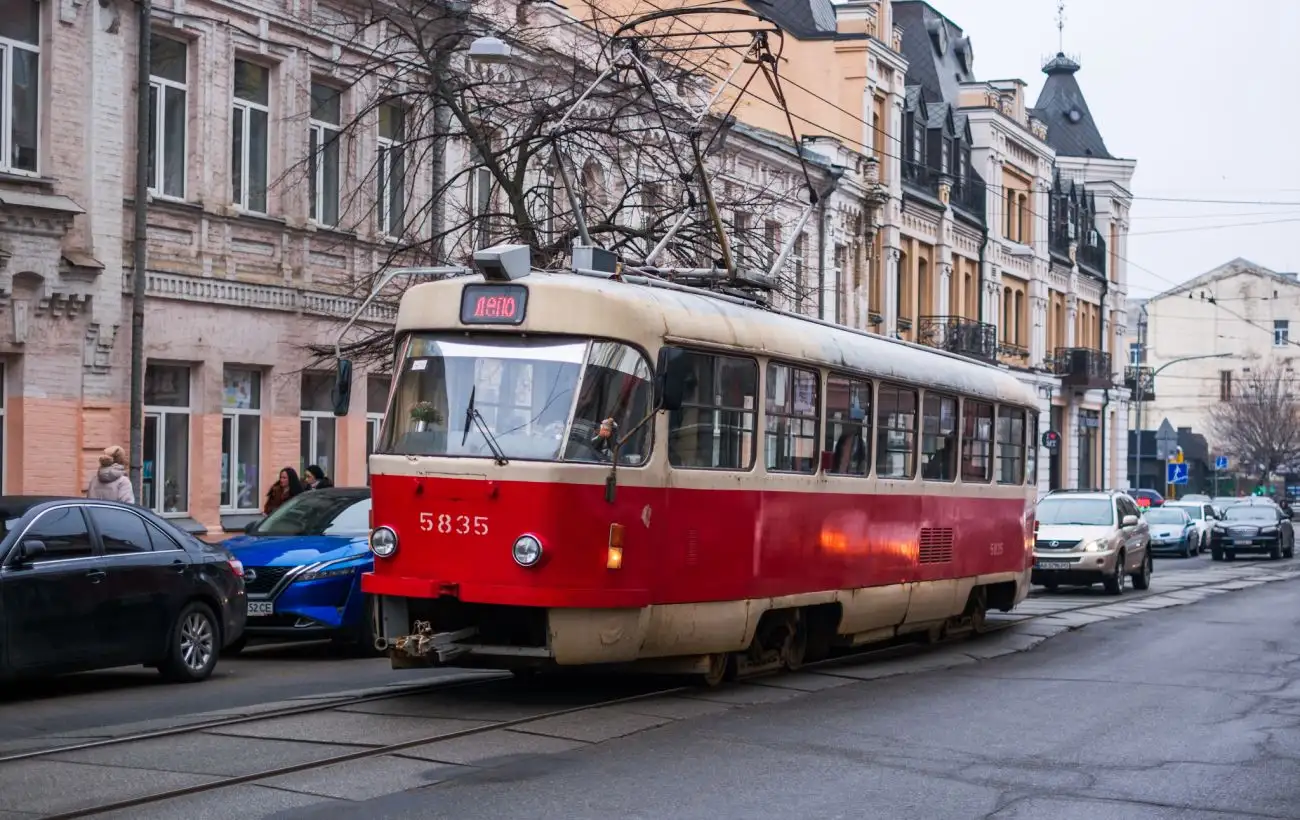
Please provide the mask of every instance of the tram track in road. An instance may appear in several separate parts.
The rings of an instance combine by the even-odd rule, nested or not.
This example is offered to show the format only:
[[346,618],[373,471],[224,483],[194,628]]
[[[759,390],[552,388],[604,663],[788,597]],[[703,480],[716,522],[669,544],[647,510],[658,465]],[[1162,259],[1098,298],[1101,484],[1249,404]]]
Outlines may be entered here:
[[[491,719],[480,725],[437,731],[391,743],[378,743],[322,758],[263,768],[250,772],[218,776],[213,780],[109,801],[45,816],[52,819],[92,817],[157,805],[184,798],[359,761],[394,756],[419,747],[502,730],[513,729],[544,721],[666,696],[711,692],[699,686],[671,686],[612,698],[593,691],[590,702],[580,702],[558,708],[540,708],[536,713],[501,719]],[[979,635],[963,632],[936,641],[914,640],[872,645],[801,665],[798,672],[863,679],[848,673],[847,667],[872,662],[905,661],[966,643],[973,643],[1022,625],[1060,615],[1110,607],[1155,596],[1232,582],[1220,573],[1208,573],[1204,581],[1183,576],[1173,589],[1080,601],[1077,597],[1061,610],[988,621]],[[0,764],[44,759],[65,760],[60,755],[108,746],[121,746],[156,739],[337,710],[392,699],[483,687],[509,679],[509,675],[488,673],[474,678],[407,686],[397,690],[191,724],[168,729],[21,753],[0,758]],[[738,684],[777,685],[784,672],[772,671],[738,678],[717,688],[721,691]],[[509,706],[518,706],[520,697],[536,690],[531,686],[505,692]],[[1274,562],[1237,562],[1242,570]],[[552,692],[572,697],[572,691],[562,687]],[[1054,596],[1035,596],[1036,600],[1051,600]]]

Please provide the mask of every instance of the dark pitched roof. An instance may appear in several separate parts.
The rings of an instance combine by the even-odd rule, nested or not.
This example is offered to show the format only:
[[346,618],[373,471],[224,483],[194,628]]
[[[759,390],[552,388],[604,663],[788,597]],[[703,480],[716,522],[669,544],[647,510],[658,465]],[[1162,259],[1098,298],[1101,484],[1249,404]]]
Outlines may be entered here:
[[1080,68],[1079,64],[1059,52],[1043,69],[1047,79],[1032,113],[1047,125],[1047,143],[1058,155],[1074,157],[1113,158],[1106,147],[1089,109],[1081,89],[1074,75]]
[[834,37],[837,30],[836,15],[833,3],[829,0],[745,0],[746,5],[774,22],[791,35],[800,39],[812,39]]
[[900,0],[893,3],[894,22],[903,28],[902,52],[908,63],[906,84],[921,86],[927,101],[944,100],[953,103],[958,102],[961,83],[974,81],[973,67],[973,52],[970,42],[961,29],[928,4],[919,0]]

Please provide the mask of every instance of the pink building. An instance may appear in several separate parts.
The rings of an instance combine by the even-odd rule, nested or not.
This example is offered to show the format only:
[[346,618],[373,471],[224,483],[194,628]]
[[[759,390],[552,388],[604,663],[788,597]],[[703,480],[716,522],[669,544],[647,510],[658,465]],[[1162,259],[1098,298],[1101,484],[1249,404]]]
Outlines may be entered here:
[[[313,3],[256,3],[233,6],[177,1],[156,4],[149,93],[156,102],[150,144],[153,157],[147,278],[144,504],[211,538],[247,524],[282,467],[320,464],[339,486],[365,483],[367,450],[377,434],[388,383],[385,377],[357,374],[351,415],[337,420],[329,411],[329,375],[304,371],[307,343],[328,342],[357,300],[332,295],[376,267],[385,235],[401,233],[400,214],[386,212],[381,226],[372,207],[375,160],[393,134],[375,123],[373,139],[330,139],[348,119],[352,93],[331,75],[330,53]],[[0,0],[0,339],[3,493],[82,494],[103,447],[128,442],[132,206],[134,184],[136,11],[125,0]],[[379,305],[366,318],[380,323],[391,319],[391,307]],[[309,165],[309,146],[325,147]]]

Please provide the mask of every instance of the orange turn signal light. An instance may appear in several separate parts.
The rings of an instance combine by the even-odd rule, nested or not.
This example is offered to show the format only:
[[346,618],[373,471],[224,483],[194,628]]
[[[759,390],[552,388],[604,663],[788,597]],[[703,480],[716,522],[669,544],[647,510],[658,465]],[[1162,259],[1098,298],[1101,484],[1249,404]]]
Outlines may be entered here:
[[612,524],[610,528],[607,553],[607,569],[616,570],[621,568],[623,557],[624,527],[619,524]]

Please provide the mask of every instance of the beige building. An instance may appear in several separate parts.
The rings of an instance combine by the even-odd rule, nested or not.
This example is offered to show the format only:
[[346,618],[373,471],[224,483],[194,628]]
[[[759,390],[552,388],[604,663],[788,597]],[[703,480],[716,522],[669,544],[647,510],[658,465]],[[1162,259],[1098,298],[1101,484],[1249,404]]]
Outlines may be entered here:
[[1160,368],[1143,405],[1142,428],[1154,431],[1166,417],[1175,428],[1187,427],[1206,436],[1213,449],[1209,413],[1214,406],[1239,394],[1241,380],[1251,370],[1275,365],[1285,373],[1300,365],[1300,326],[1292,326],[1292,321],[1300,321],[1300,285],[1294,273],[1278,273],[1239,257],[1134,306],[1138,314],[1130,319],[1136,331],[1129,339],[1129,366],[1144,369],[1144,378]]

